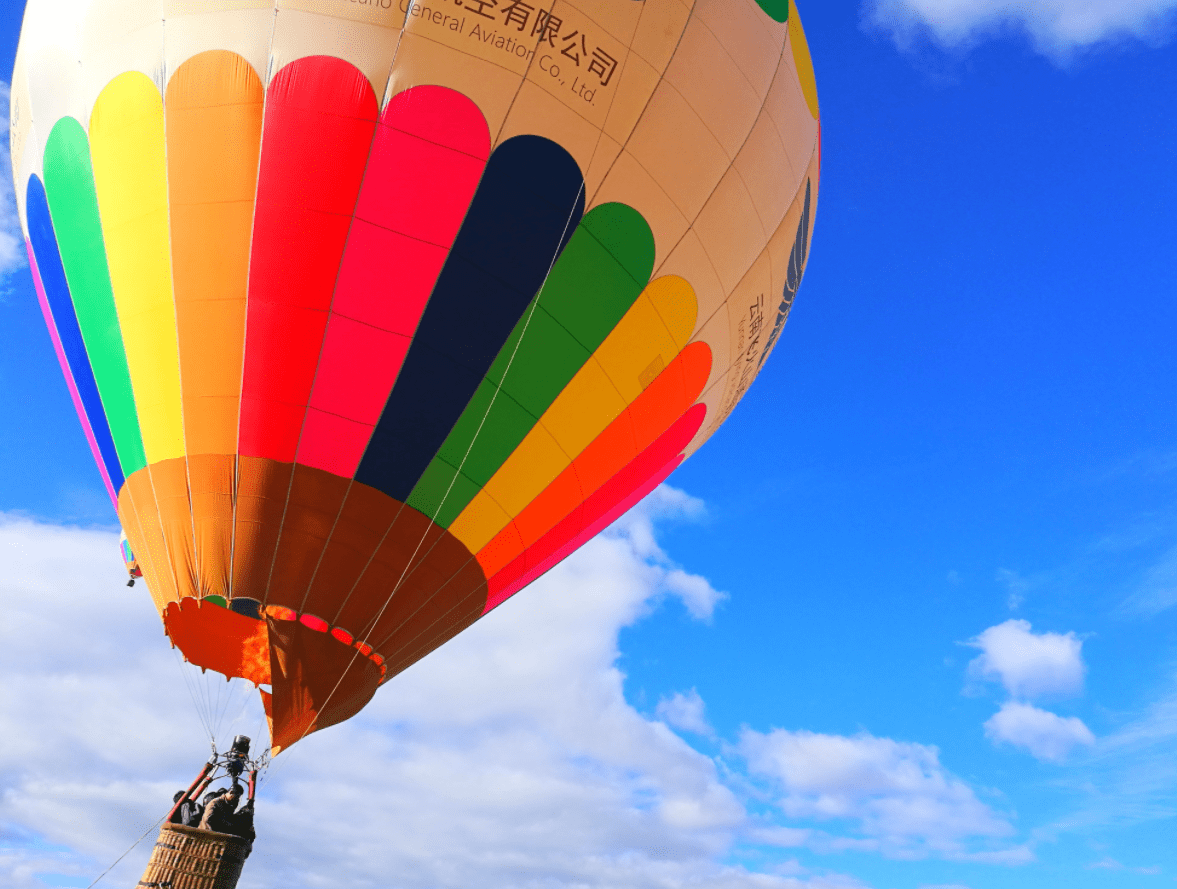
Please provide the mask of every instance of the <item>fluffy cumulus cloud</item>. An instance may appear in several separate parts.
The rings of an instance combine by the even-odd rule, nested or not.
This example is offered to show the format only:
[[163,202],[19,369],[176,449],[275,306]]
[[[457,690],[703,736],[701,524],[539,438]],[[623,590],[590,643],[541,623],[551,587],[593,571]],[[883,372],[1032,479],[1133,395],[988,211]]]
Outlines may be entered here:
[[1082,657],[1082,641],[1073,633],[1034,633],[1031,624],[1024,620],[1010,620],[986,630],[968,644],[983,653],[969,664],[969,674],[975,678],[1000,682],[1011,695],[1017,698],[1030,699],[1048,695],[1069,696],[1082,692],[1086,669]]
[[[812,856],[849,851],[1015,864],[1033,856],[1007,842],[1013,826],[942,765],[935,748],[865,735],[853,737],[745,729],[720,762],[691,748],[677,731],[713,736],[703,699],[693,690],[665,697],[648,717],[626,701],[619,663],[619,633],[667,600],[706,620],[724,598],[703,579],[684,573],[657,545],[658,521],[700,514],[700,503],[665,487],[584,550],[440,650],[393,680],[358,718],[308,738],[279,757],[264,779],[259,810],[260,836],[241,888],[351,886],[420,889],[529,889],[868,889],[852,877],[816,871],[787,857],[791,848]],[[264,718],[252,689],[183,664],[167,644],[141,586],[127,590],[114,532],[47,526],[0,515],[0,543],[7,569],[0,583],[0,885],[14,889],[86,884],[142,836],[150,838],[175,789],[186,784],[208,755],[210,727],[222,746],[237,732],[265,738]],[[133,885],[142,872],[151,843],[140,843],[99,885]],[[767,862],[758,869],[732,860]]]
[[[241,889],[324,887],[596,887],[638,889],[866,889],[850,877],[812,872],[795,862],[755,871],[725,862],[757,823],[711,759],[690,748],[663,720],[644,717],[625,700],[617,664],[619,631],[671,597],[705,618],[722,598],[700,577],[683,584],[654,537],[659,516],[690,514],[699,504],[666,489],[521,595],[390,683],[357,719],[309,737],[279,758],[266,777],[259,808],[260,836]],[[14,889],[86,884],[151,827],[208,755],[207,718],[215,718],[221,745],[238,732],[265,737],[253,691],[179,664],[141,587],[126,589],[113,532],[50,527],[12,518],[0,520],[0,544],[7,566],[0,583],[0,814],[0,885]],[[139,845],[99,885],[134,885],[150,852],[150,841]],[[685,694],[674,712],[687,721],[693,705]]]
[[1024,748],[1037,758],[1044,761],[1061,762],[1077,747],[1095,745],[1095,736],[1078,717],[1063,717],[1028,704],[1010,701],[985,723],[986,736],[998,743],[1005,743]]
[[870,25],[890,33],[901,47],[908,48],[923,37],[948,48],[968,47],[989,36],[1016,29],[1027,33],[1039,51],[1061,61],[1079,50],[1109,41],[1133,38],[1156,43],[1171,35],[1177,0],[865,0],[864,19]]
[[0,80],[0,157],[0,279],[24,267],[27,262],[15,199],[9,142],[9,117],[7,112],[10,102],[10,85]]
[[1082,641],[1073,633],[1034,633],[1030,623],[1023,620],[1011,620],[986,630],[968,644],[981,650],[982,654],[970,663],[968,671],[971,678],[1001,683],[1011,697],[983,726],[987,737],[996,744],[1005,744],[1024,749],[1041,761],[1063,762],[1075,748],[1095,745],[1095,736],[1078,717],[1064,717],[1032,705],[1026,701],[1047,696],[1071,696],[1082,693],[1086,669],[1082,655]]
[[656,715],[672,727],[691,733],[710,737],[714,735],[714,731],[706,719],[705,710],[705,703],[696,690],[693,689],[685,693],[676,693],[659,701],[656,710]]
[[998,841],[1014,832],[1008,820],[977,798],[971,787],[943,767],[936,748],[914,743],[903,743],[866,734],[849,737],[779,730],[763,733],[745,729],[737,749],[746,758],[751,774],[767,780],[780,809],[791,818],[816,822],[847,821],[855,825],[854,837],[817,836],[810,840],[811,846],[825,843],[837,848],[876,850],[895,857],[920,857],[933,854],[945,857],[1018,863],[1029,855],[1024,849],[975,848],[976,841]]

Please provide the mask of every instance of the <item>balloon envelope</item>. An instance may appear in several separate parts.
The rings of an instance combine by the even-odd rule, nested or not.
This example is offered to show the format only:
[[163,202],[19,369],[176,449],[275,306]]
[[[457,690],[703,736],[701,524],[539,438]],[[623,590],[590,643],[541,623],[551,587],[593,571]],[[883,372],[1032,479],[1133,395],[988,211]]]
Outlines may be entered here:
[[171,639],[194,664],[263,684],[275,750],[358,712],[378,687],[543,574],[648,493],[709,437],[742,397],[778,339],[803,273],[817,197],[821,137],[812,65],[793,0],[552,0],[548,4],[483,0],[29,0],[13,81],[11,143],[18,198],[38,294],[75,406],[133,553]]

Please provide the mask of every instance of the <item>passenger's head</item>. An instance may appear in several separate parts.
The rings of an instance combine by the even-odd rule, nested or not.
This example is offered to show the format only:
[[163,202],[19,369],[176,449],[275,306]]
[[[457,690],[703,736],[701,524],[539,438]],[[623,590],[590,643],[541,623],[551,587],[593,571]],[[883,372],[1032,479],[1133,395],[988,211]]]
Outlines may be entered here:
[[229,798],[235,801],[239,800],[242,794],[241,786],[235,785],[229,789],[228,794]]
[[175,793],[173,800],[174,803],[178,802],[185,796],[186,792],[185,790],[180,790]]

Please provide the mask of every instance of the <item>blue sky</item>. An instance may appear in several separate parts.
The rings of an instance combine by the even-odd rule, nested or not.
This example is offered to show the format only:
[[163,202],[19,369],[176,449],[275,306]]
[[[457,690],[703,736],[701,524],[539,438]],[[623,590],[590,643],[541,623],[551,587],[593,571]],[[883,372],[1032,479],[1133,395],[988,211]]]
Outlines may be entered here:
[[[980,0],[801,3],[819,81],[824,131],[822,190],[809,269],[779,348],[726,426],[646,505],[462,638],[398,678],[357,721],[307,739],[273,778],[261,811],[268,832],[241,885],[503,886],[740,889],[958,889],[1152,887],[1177,881],[1177,427],[1177,271],[1177,48],[1173,0],[1041,0],[1033,4]],[[0,886],[85,886],[136,839],[207,752],[193,705],[146,596],[122,587],[110,511],[65,390],[16,243],[0,235],[0,264],[8,271],[0,304],[1,544],[10,556],[0,600]],[[0,10],[0,47],[10,71],[21,15]],[[141,845],[108,880],[134,882],[148,850]],[[778,458],[767,474],[758,461],[768,443]]]

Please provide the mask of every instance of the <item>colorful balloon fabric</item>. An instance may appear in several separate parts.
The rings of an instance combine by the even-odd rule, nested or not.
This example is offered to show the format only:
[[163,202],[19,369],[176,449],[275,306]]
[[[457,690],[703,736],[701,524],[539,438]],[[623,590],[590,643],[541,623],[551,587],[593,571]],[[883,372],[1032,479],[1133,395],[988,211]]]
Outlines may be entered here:
[[170,637],[191,663],[263,685],[275,751],[358,712],[383,682],[433,650],[558,563],[657,486],[725,420],[776,343],[804,271],[819,185],[820,129],[812,64],[793,0],[63,0],[29,0],[12,86],[11,158],[37,293],[71,396],[130,545],[123,557],[141,570]]

